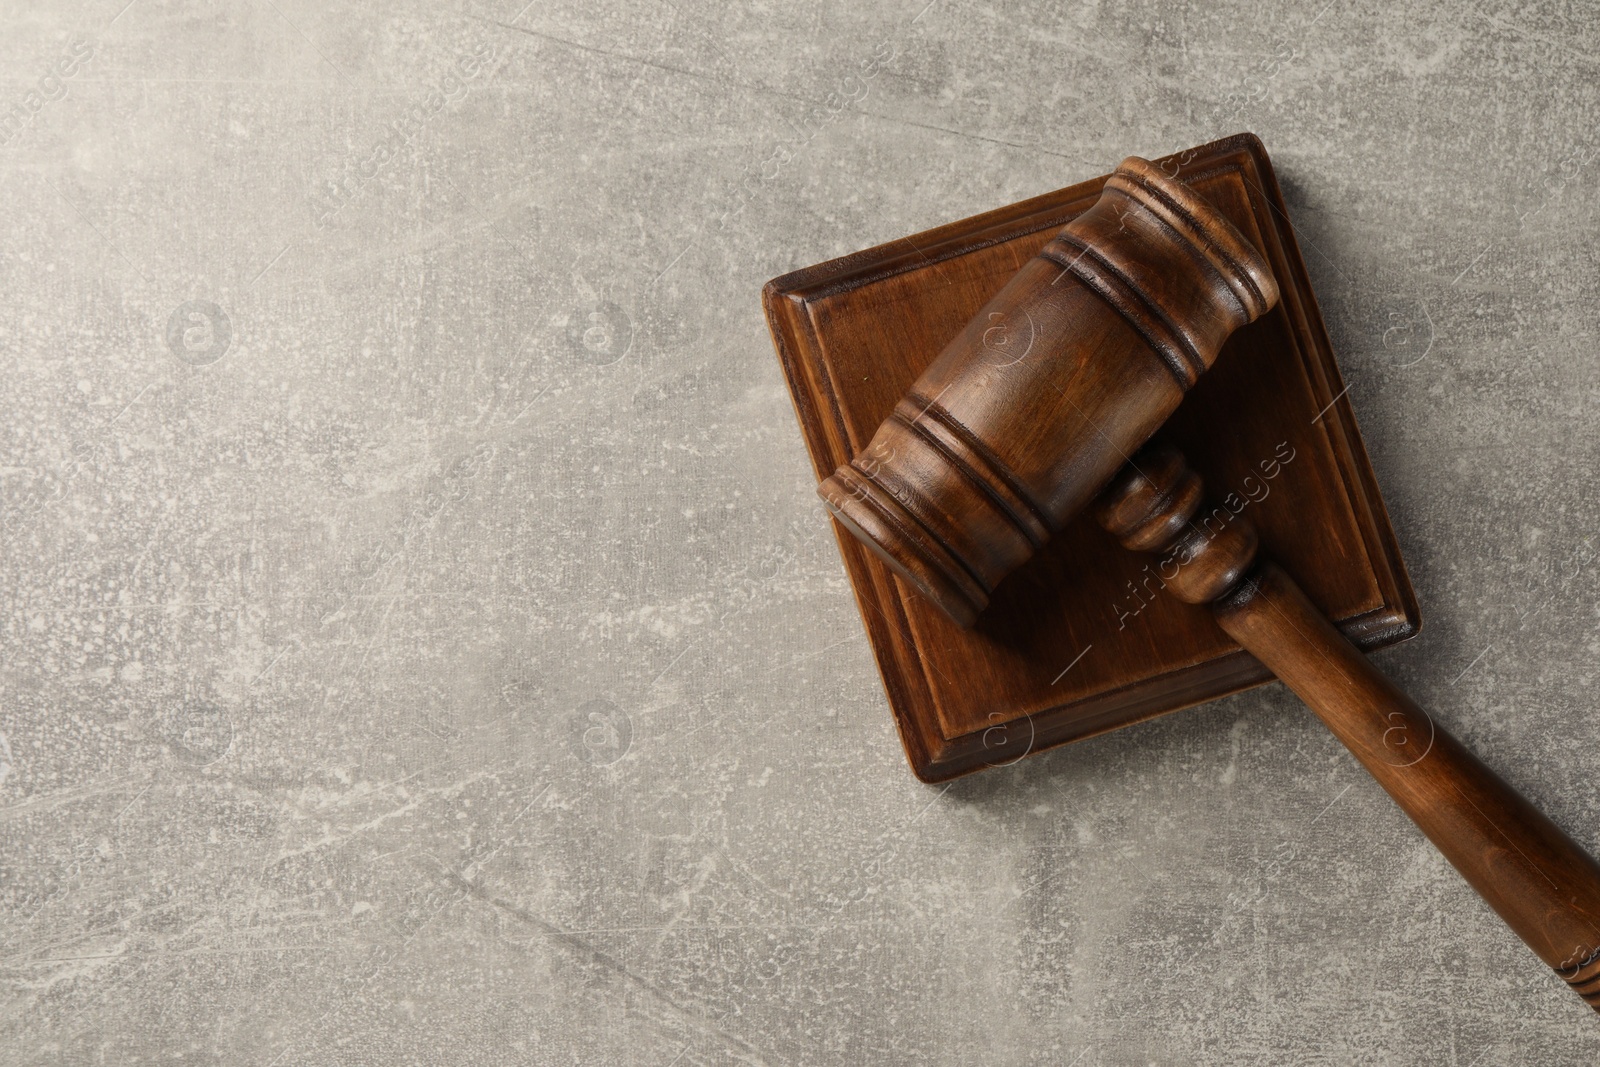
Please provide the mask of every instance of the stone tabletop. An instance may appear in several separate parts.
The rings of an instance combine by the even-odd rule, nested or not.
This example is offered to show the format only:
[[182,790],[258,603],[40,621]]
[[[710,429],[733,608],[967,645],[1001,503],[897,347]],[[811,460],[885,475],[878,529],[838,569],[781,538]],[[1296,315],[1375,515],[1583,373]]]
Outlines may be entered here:
[[0,1041],[6,1063],[251,1065],[546,1064],[990,1065],[1593,1064],[1600,1047],[1593,1015],[1512,936],[1292,695],[1274,685],[942,786],[920,785],[907,770],[761,315],[759,287],[772,276],[1242,129],[1271,151],[1427,622],[1421,637],[1377,657],[1396,680],[1590,849],[1600,847],[1600,438],[1600,208],[1600,23],[1568,5],[1051,3],[476,0],[379,4],[296,0],[8,0],[0,10],[0,918]]

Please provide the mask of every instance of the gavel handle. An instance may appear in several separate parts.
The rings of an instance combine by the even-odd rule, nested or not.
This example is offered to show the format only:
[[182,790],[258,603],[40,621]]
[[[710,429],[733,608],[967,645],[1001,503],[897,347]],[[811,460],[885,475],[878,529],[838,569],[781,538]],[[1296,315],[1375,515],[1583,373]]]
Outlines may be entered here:
[[1200,482],[1174,450],[1156,448],[1136,456],[1102,496],[1098,510],[1102,523],[1130,547],[1165,552],[1160,577],[1182,600],[1209,604],[1221,628],[1283,680],[1320,718],[1454,866],[1530,948],[1596,1010],[1600,1012],[1600,863],[1440,726],[1378,670],[1320,612],[1291,577],[1270,561],[1256,561],[1256,535],[1243,519],[1220,507],[1197,519]]

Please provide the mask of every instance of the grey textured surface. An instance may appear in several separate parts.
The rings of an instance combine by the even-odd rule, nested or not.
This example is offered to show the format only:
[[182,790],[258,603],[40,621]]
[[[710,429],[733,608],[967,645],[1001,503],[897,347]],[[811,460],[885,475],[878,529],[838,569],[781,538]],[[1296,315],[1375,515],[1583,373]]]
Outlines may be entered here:
[[1258,131],[1275,157],[1429,625],[1421,638],[1380,657],[1388,671],[1590,847],[1600,846],[1597,663],[1597,207],[1600,27],[1579,5],[1064,3],[721,4],[706,0],[353,4],[283,1],[11,3],[0,39],[8,120],[0,153],[0,442],[0,1059],[9,1064],[641,1064],[1592,1064],[1600,1047],[1592,1016],[1489,913],[1293,698],[1276,685],[936,789],[906,771],[762,320],[758,287],[781,272],[1102,173],[1128,152],[1156,155],[1242,128]]

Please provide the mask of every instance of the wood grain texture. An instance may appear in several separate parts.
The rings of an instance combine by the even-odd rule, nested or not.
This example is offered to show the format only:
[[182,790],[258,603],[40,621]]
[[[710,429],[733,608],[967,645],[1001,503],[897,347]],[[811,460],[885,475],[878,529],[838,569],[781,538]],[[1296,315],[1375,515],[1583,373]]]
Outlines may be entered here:
[[1209,606],[1221,628],[1262,661],[1309,706],[1513,931],[1588,1003],[1600,1012],[1600,864],[1392,683],[1335,628],[1282,568],[1257,556],[1258,540],[1247,516],[1204,503],[1198,479],[1172,447],[1155,446],[1137,454],[1107,488],[1095,511],[1101,524],[1128,548],[1157,554],[1165,588],[1188,603]]
[[[1204,611],[1160,591],[1147,562],[1125,552],[1089,518],[1072,521],[994,591],[990,606],[970,631],[959,628],[846,533],[839,543],[909,762],[918,777],[934,782],[1160,715],[1263,682],[1271,673],[1212,623]],[[1266,549],[1305,578],[1307,595],[1361,648],[1371,650],[1416,634],[1421,617],[1360,439],[1269,160],[1256,137],[1240,135],[1153,161],[1206,197],[1265,258],[1282,291],[1276,308],[1231,335],[1212,368],[1195,384],[1162,431],[1209,481],[1246,507]],[[1098,200],[1105,178],[1098,179],[781,277],[763,292],[767,316],[819,481],[866,448],[871,436],[943,347],[1056,233]]]

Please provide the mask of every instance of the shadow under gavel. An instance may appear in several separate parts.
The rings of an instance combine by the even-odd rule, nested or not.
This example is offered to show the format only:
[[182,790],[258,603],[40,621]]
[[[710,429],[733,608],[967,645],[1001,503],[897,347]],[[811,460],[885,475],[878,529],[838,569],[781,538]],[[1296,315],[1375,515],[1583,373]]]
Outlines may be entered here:
[[972,625],[998,583],[1092,502],[1099,522],[1131,550],[1162,553],[1161,579],[1182,601],[1209,606],[1219,626],[1298,694],[1510,927],[1590,1005],[1600,1011],[1600,864],[1396,688],[1332,625],[1285,572],[1259,556],[1252,525],[1225,508],[1206,509],[1201,481],[1173,448],[1145,446],[1236,329],[1268,313],[1277,303],[1278,289],[1260,253],[1207,200],[1145,160],[1130,156],[1109,178],[1099,201],[1058,233],[936,358],[859,454],[818,488],[836,519],[906,581],[962,626]]

